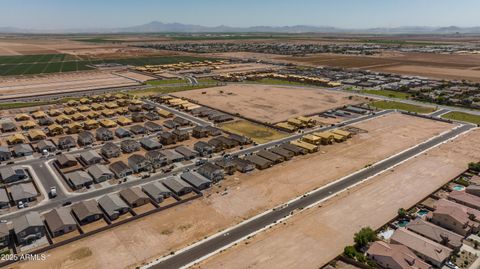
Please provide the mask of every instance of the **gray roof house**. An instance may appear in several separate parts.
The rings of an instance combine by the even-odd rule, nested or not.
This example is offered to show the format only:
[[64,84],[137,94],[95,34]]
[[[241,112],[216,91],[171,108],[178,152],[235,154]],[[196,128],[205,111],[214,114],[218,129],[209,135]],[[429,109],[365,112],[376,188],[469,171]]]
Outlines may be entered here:
[[208,129],[204,126],[197,126],[193,128],[192,132],[192,136],[196,138],[201,138],[208,137]]
[[99,163],[104,160],[103,159],[95,150],[87,150],[89,151],[82,152],[80,155],[80,159],[87,165],[91,165]]
[[28,202],[33,201],[37,199],[38,193],[33,183],[29,182],[30,183],[25,183],[13,185],[9,188],[10,194],[11,197],[15,204],[17,204],[21,201],[22,202]]
[[152,170],[152,166],[150,162],[143,156],[139,154],[132,154],[132,155],[128,157],[128,164],[132,169],[135,173],[143,172],[147,172]]
[[284,158],[281,156],[276,154],[269,151],[264,150],[260,150],[255,154],[274,163],[280,163],[284,161]]
[[12,151],[14,156],[19,157],[25,156],[29,156],[33,154],[33,148],[28,144],[18,144],[14,146],[13,145]]
[[88,173],[92,176],[93,180],[97,183],[103,182],[111,179],[114,178],[114,173],[110,171],[107,167],[107,166],[100,164],[94,164],[87,168]]
[[7,192],[4,188],[0,188],[0,208],[8,208],[10,203],[9,198]]
[[120,127],[115,130],[115,134],[118,138],[122,138],[131,137],[132,135],[132,133],[128,130],[122,127]]
[[117,178],[123,178],[125,177],[133,174],[133,170],[127,165],[122,161],[118,161],[109,165],[109,169],[114,173]]
[[230,159],[223,158],[216,161],[215,160],[215,165],[216,165],[223,169],[227,174],[232,175],[237,171],[237,165]]
[[189,184],[182,180],[178,178],[172,177],[170,177],[162,181],[163,184],[174,193],[179,196],[181,196],[189,193],[193,191],[192,187]]
[[79,133],[78,134],[77,141],[79,145],[83,146],[90,145],[94,143],[95,139],[94,135],[91,132],[87,131],[83,131]]
[[161,131],[162,131],[162,126],[154,122],[150,121],[149,121],[145,123],[144,126],[147,131],[151,133],[155,133]]
[[255,165],[248,161],[244,159],[241,159],[237,157],[231,159],[231,161],[236,164],[237,168],[238,171],[244,173],[251,171],[252,171],[255,169]]
[[198,154],[198,153],[184,146],[179,146],[174,149],[175,151],[183,155],[186,160],[189,160],[195,158]]
[[9,245],[10,241],[10,233],[9,228],[7,224],[8,223],[0,223],[0,247],[4,247]]
[[72,205],[71,207],[73,215],[75,216],[78,222],[82,225],[93,222],[102,218],[103,218],[103,214],[99,207],[98,208],[98,204],[96,200],[85,200]]
[[148,130],[141,125],[137,124],[138,125],[134,125],[130,127],[130,131],[135,134],[145,134],[147,131]]
[[4,146],[0,146],[0,161],[4,161],[8,160],[12,157],[12,153],[10,151],[8,147]]
[[280,147],[275,147],[268,150],[268,151],[280,156],[281,156],[285,159],[283,160],[290,160],[295,155],[294,152],[292,152]]
[[89,185],[93,184],[93,178],[86,172],[82,170],[78,170],[80,171],[76,171],[66,174],[65,177],[70,186],[74,189],[78,189],[89,186]]
[[114,194],[108,194],[98,199],[98,203],[100,207],[108,217],[111,221],[116,219],[121,215],[129,211],[129,207],[118,195]]
[[208,143],[203,141],[199,141],[194,144],[194,150],[198,152],[202,156],[207,156],[213,154],[214,148]]
[[26,179],[28,178],[28,174],[26,172],[22,167],[18,166],[8,166],[0,168],[0,175],[2,182],[6,183],[10,183]]
[[154,168],[159,168],[167,164],[167,160],[166,156],[162,154],[159,150],[150,150],[152,151],[148,151],[145,155],[145,158],[151,163]]
[[54,143],[50,140],[40,140],[36,145],[37,151],[41,153],[44,151],[51,152],[52,152],[56,151],[56,147]]
[[125,153],[129,153],[134,152],[140,150],[140,144],[136,141],[132,139],[128,139],[121,142],[121,148]]
[[148,138],[146,137],[141,139],[140,138],[140,143],[143,148],[147,150],[152,150],[159,149],[163,146],[162,145],[161,143],[157,141],[152,138]]
[[406,225],[407,229],[423,236],[438,243],[443,244],[450,248],[455,249],[459,249],[462,245],[463,236],[457,234],[451,231],[424,220],[420,218],[417,218]]
[[17,129],[15,124],[11,122],[3,122],[1,126],[2,132],[12,132],[16,130]]
[[59,138],[57,144],[58,148],[63,149],[67,149],[71,148],[76,147],[76,143],[75,139],[71,136],[64,136]]
[[211,185],[211,181],[203,176],[197,173],[193,172],[185,172],[187,173],[182,173],[180,176],[183,180],[193,186],[199,190],[203,190],[209,188]]
[[162,184],[159,182],[154,182],[143,185],[142,188],[143,192],[145,192],[149,197],[155,201],[155,202],[160,203],[166,198],[167,198],[171,195],[171,191]]
[[114,138],[113,132],[111,130],[104,127],[101,127],[96,130],[96,138],[101,141],[106,141],[113,140]]
[[125,189],[119,192],[120,195],[123,200],[131,207],[137,207],[150,203],[150,199],[147,194],[143,192],[140,188],[141,187],[133,187],[131,188]]
[[77,224],[74,219],[72,215],[70,214],[70,210],[64,207],[60,207],[52,210],[44,214],[45,222],[53,238],[73,231],[77,229]]
[[177,137],[177,141],[184,141],[189,139],[190,137],[188,131],[180,129],[176,129],[172,131],[172,134],[176,136]]
[[294,145],[289,143],[286,143],[280,146],[280,147],[286,150],[290,151],[294,153],[294,155],[298,155],[302,154],[303,155],[307,153],[307,150]]
[[173,150],[169,149],[167,150],[160,150],[159,152],[166,157],[168,165],[169,164],[175,162],[179,162],[184,160],[184,156],[177,152]]
[[116,145],[117,144],[110,142],[108,142],[104,144],[101,149],[101,153],[106,157],[108,158],[112,158],[119,157],[121,153],[121,151],[120,147]]
[[261,157],[257,155],[248,155],[250,156],[246,156],[245,159],[246,160],[255,165],[257,169],[265,169],[270,167],[274,164],[271,161]]
[[70,154],[60,154],[62,155],[58,155],[56,159],[59,166],[62,168],[72,167],[78,164],[78,162],[74,156]]
[[13,227],[17,240],[20,245],[30,244],[32,242],[45,236],[45,228],[43,222],[39,213],[34,211],[32,211],[13,219]]
[[220,167],[212,163],[208,162],[198,168],[198,173],[204,176],[213,182],[217,182],[223,179],[224,177],[224,170]]

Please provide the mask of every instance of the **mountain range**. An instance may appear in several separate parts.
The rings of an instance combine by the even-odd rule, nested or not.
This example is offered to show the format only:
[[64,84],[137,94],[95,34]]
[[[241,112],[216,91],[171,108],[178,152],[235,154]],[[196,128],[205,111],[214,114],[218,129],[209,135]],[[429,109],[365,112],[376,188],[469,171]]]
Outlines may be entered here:
[[399,27],[389,28],[385,27],[361,29],[351,29],[326,26],[292,25],[294,26],[262,26],[240,27],[234,27],[222,25],[213,27],[189,24],[175,23],[164,23],[157,21],[153,21],[149,23],[129,27],[115,28],[86,28],[64,29],[26,29],[11,27],[0,27],[0,33],[4,33],[19,34],[23,33],[28,34],[53,34],[94,33],[104,34],[129,33],[286,33],[346,33],[369,34],[480,34],[480,27],[459,27],[455,26],[441,27],[431,27],[419,26]]

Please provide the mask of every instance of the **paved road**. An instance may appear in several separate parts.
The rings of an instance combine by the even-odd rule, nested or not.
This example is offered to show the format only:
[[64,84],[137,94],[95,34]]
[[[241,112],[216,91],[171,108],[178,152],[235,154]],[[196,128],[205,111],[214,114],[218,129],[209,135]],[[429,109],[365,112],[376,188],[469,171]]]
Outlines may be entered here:
[[411,157],[437,145],[445,141],[474,127],[471,125],[464,125],[458,128],[415,147],[391,158],[387,159],[357,173],[347,177],[342,180],[317,191],[301,199],[297,200],[278,210],[272,211],[258,218],[237,227],[224,234],[221,234],[195,246],[189,249],[179,253],[151,267],[157,269],[162,269],[179,268],[197,260],[209,254],[275,222],[290,214],[293,210],[304,208],[317,202],[331,195],[341,191],[365,179],[389,168]]
[[433,117],[439,117],[443,114],[450,112],[452,110],[446,109],[440,109],[430,114],[429,115]]
[[170,112],[178,116],[186,119],[198,125],[205,126],[210,125],[214,125],[210,122],[196,117],[190,114],[180,111],[177,110],[161,104],[148,100],[144,100],[144,102],[145,102]]
[[[115,192],[131,187],[165,178],[179,172],[178,170],[163,174],[159,174],[148,178],[128,181],[118,185],[110,186],[80,194],[69,196],[61,192],[61,188],[52,176],[46,167],[40,167],[45,165],[45,159],[41,160],[33,160],[25,161],[23,164],[27,163],[33,167],[40,178],[41,183],[45,188],[48,191],[51,186],[56,186],[59,194],[57,197],[49,200],[45,203],[37,206],[20,210],[2,217],[1,218],[6,220],[10,220],[27,212],[32,211],[36,211],[40,212],[55,208],[60,206],[67,201],[74,203],[79,201],[91,199],[108,193]],[[338,128],[338,126],[329,126],[327,127],[313,129],[307,132],[290,136],[280,140],[278,140],[237,151],[231,154],[239,155],[252,153],[264,148],[271,147],[295,140],[308,133],[319,131],[328,130],[334,128]],[[393,112],[391,111],[383,111],[375,114],[367,115],[341,123],[342,126],[354,124],[366,120],[381,116]],[[195,168],[195,164],[194,163],[183,166],[180,170],[191,169]],[[215,161],[222,157],[218,156],[209,160]],[[87,150],[86,149],[74,152],[79,152]]]

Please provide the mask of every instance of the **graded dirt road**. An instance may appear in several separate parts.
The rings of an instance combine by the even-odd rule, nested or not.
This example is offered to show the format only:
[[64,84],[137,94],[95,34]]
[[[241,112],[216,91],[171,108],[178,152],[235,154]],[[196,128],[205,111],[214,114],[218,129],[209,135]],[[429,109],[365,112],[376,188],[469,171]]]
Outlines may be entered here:
[[409,208],[465,170],[469,162],[476,161],[480,158],[480,152],[472,150],[480,141],[480,130],[477,129],[406,162],[389,171],[383,173],[360,185],[331,199],[316,207],[311,208],[292,217],[285,222],[242,243],[201,263],[196,268],[318,268],[325,264],[342,252],[345,246],[353,243],[353,234],[362,227],[369,226],[373,228],[379,228],[396,216],[399,207]]
[[[398,114],[391,114],[354,125],[369,132],[359,134],[344,143],[322,147],[320,152],[300,157],[263,171],[256,171],[249,174],[235,174],[206,192],[204,197],[185,204],[118,227],[113,229],[59,248],[47,252],[48,257],[46,262],[30,262],[14,264],[14,268],[132,268],[169,253],[224,229],[311,190],[321,186],[417,144],[452,128],[454,125]],[[77,258],[76,253],[83,253],[88,255]]]
[[214,108],[228,112],[232,114],[239,113],[245,117],[265,122],[274,123],[288,119],[297,116],[310,115],[346,105],[363,103],[366,99],[359,97],[355,97],[349,98],[350,94],[330,91],[318,88],[305,88],[271,85],[251,85],[239,84],[174,93],[174,95],[180,97],[184,97],[198,101],[201,104],[205,104]]

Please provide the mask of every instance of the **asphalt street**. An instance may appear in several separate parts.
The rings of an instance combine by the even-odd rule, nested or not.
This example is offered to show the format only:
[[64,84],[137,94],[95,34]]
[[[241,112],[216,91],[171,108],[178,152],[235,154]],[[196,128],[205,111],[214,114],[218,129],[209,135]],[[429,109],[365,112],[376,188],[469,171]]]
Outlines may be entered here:
[[471,125],[464,125],[449,132],[410,149],[398,155],[380,162],[332,184],[325,188],[319,190],[291,203],[284,207],[270,212],[262,216],[235,228],[226,233],[218,235],[182,252],[180,252],[161,262],[152,266],[151,268],[160,269],[180,268],[240,239],[253,233],[269,225],[278,221],[288,215],[294,210],[304,208],[343,190],[361,181],[382,171],[386,170],[399,163],[460,134],[474,127]]

